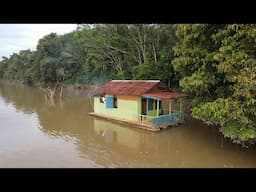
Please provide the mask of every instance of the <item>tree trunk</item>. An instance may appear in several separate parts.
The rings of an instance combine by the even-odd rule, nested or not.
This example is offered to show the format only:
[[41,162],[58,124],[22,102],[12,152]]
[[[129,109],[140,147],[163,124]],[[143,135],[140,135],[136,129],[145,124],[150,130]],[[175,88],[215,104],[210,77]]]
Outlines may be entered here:
[[157,55],[156,50],[154,44],[152,44],[153,52],[155,64],[157,64]]
[[60,89],[60,98],[64,97],[63,96],[63,86],[61,84]]

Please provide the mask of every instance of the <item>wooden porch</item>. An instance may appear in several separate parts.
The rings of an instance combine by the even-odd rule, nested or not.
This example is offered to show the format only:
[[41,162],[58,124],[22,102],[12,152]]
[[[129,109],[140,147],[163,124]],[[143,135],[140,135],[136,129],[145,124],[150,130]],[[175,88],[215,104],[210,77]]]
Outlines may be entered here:
[[157,95],[157,96],[146,95],[142,95],[142,104],[141,109],[142,107],[141,122],[143,124],[147,124],[153,128],[166,128],[171,125],[175,125],[184,121],[183,99],[181,98],[169,99],[171,98],[162,98]]

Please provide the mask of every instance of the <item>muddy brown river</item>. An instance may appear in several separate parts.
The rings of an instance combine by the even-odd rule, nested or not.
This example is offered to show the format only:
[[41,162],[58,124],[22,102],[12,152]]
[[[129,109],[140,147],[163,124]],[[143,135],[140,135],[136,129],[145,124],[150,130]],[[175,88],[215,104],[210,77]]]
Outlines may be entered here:
[[216,128],[207,126],[193,119],[186,114],[185,121],[183,125],[158,132],[151,132],[133,127],[125,126],[88,116],[88,112],[93,111],[93,101],[88,98],[88,92],[85,90],[81,91],[68,88],[64,90],[64,99],[55,99],[53,103],[46,99],[42,90],[24,85],[17,85],[9,83],[0,82],[0,167],[5,168],[67,168],[79,167],[84,168],[104,167],[113,168],[119,167],[172,168],[211,168],[256,167],[256,147],[243,148],[239,145],[233,144],[230,140],[223,138]]

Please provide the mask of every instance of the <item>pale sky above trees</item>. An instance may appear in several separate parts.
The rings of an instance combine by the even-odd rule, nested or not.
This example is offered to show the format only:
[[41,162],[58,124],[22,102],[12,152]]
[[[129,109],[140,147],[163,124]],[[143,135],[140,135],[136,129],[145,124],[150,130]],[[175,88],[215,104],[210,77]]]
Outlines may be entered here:
[[52,32],[59,34],[63,34],[66,33],[71,32],[76,29],[77,25],[75,24],[0,24],[0,60],[1,60],[3,56],[9,57],[9,55],[13,54],[15,51],[16,53],[22,50],[27,50],[25,49],[35,50],[38,40],[44,36]]

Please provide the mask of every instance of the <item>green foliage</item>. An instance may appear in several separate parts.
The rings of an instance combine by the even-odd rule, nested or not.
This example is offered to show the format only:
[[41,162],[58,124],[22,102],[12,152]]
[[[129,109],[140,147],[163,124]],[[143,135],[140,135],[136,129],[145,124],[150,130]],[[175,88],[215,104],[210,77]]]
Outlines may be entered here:
[[192,115],[196,118],[202,120],[207,123],[220,125],[220,131],[226,136],[237,142],[238,140],[245,141],[256,138],[255,130],[256,128],[256,46],[256,25],[239,25],[235,24],[227,25],[217,25],[192,24],[188,25],[179,25],[176,33],[180,39],[174,50],[176,58],[173,61],[174,70],[181,75],[180,85],[183,90],[195,96],[192,102]]
[[218,124],[222,125],[231,118],[232,118],[232,112],[235,111],[237,112],[239,109],[235,103],[228,99],[227,99],[220,98],[216,100],[211,102],[207,102],[197,107],[194,107],[192,110],[192,115],[197,118],[205,121],[209,124]]
[[220,125],[220,130],[224,135],[225,137],[229,137],[234,141],[238,142],[239,140],[243,142],[256,137],[256,131],[253,127],[253,122],[247,118],[243,107],[243,103],[234,102],[234,100],[228,99],[224,99],[220,98],[212,102],[208,102],[198,107],[194,107],[192,111],[192,115],[196,118],[202,120],[208,124]]
[[44,57],[40,62],[40,68],[41,78],[40,80],[44,82],[56,82],[56,74],[57,60],[55,58],[51,57]]
[[250,126],[251,125],[240,123],[242,122],[236,121],[230,121],[224,125],[220,128],[220,131],[223,133],[225,137],[229,137],[230,138],[236,142],[239,143],[247,141],[256,137],[256,133],[255,129]]
[[41,38],[38,42],[36,51],[20,51],[19,54],[14,53],[10,58],[6,58],[0,62],[0,78],[21,80],[26,79],[30,79],[36,82],[60,82],[72,84],[77,83],[101,84],[111,79],[159,79],[166,83],[177,77],[171,64],[173,57],[172,47],[176,44],[177,40],[175,33],[175,25],[138,24],[134,25],[122,24],[103,24],[85,25],[78,25],[77,30],[71,33],[60,35],[53,33],[47,35]]
[[143,79],[155,79],[153,78],[157,75],[156,74],[154,70],[153,71],[154,67],[153,63],[145,63],[141,65],[139,65],[134,67],[133,75],[133,79],[138,79],[136,80]]

